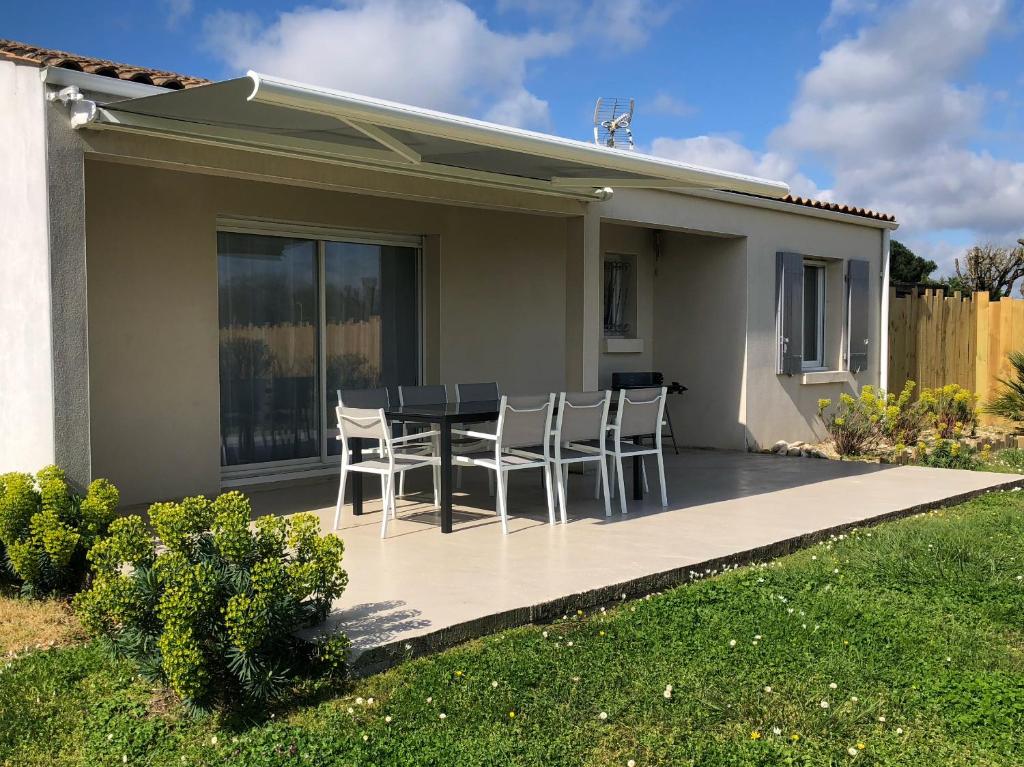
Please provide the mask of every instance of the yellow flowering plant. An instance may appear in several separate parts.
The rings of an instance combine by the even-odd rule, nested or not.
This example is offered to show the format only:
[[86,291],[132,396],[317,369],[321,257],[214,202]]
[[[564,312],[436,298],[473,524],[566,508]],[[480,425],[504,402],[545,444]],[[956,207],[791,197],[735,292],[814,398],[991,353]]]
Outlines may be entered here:
[[977,395],[969,390],[956,384],[949,384],[945,386],[921,390],[920,400],[932,414],[937,435],[944,440],[966,435],[973,435],[977,424]]
[[854,456],[861,455],[876,447],[879,443],[881,434],[880,425],[885,413],[886,401],[884,396],[879,396],[872,386],[864,386],[857,398],[845,392],[841,394],[837,403],[824,399],[818,400],[818,413],[838,451],[841,456]]

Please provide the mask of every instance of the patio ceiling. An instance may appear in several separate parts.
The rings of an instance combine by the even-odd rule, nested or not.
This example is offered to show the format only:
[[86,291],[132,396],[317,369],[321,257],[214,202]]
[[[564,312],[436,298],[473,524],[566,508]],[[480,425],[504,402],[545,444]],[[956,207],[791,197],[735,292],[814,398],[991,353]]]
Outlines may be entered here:
[[93,111],[78,127],[132,131],[351,164],[370,165],[432,175],[502,181],[575,196],[603,196],[602,188],[719,189],[781,198],[790,191],[784,183],[676,162],[635,152],[606,148],[587,143],[280,79],[251,72],[245,77],[193,88],[110,103]]

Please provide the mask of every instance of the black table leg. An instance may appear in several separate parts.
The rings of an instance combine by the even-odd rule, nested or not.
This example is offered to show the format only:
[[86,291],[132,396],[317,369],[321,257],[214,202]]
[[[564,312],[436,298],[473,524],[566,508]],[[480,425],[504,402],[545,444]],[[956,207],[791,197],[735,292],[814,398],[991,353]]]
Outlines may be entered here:
[[[352,500],[353,514],[357,516],[362,515],[363,511],[363,472],[352,472],[349,476],[352,482]],[[350,462],[357,463],[362,460],[363,439],[359,438],[353,438],[350,440],[351,450],[351,455]]]
[[[643,499],[642,456],[637,455],[632,458],[633,467],[633,499],[639,501]],[[634,444],[641,445],[643,440],[639,437],[634,437]]]
[[441,533],[452,533],[452,446],[451,423],[443,420],[439,425],[440,437],[440,492],[441,514]]

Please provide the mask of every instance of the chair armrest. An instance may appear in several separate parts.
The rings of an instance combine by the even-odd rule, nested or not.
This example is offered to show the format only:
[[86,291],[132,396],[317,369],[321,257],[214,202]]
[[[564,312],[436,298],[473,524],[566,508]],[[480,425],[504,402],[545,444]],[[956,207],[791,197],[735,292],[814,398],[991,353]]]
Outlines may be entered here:
[[478,432],[470,430],[452,429],[452,435],[465,436],[477,439],[483,439],[493,441],[497,441],[497,435],[483,432]]

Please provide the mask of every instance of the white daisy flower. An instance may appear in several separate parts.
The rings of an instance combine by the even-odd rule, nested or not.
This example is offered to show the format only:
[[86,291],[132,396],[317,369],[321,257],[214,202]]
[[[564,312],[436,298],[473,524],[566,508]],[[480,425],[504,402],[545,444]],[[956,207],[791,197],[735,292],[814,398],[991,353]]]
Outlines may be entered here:
[[823,709],[827,709],[829,708],[829,704],[827,700],[821,700],[819,706]]

